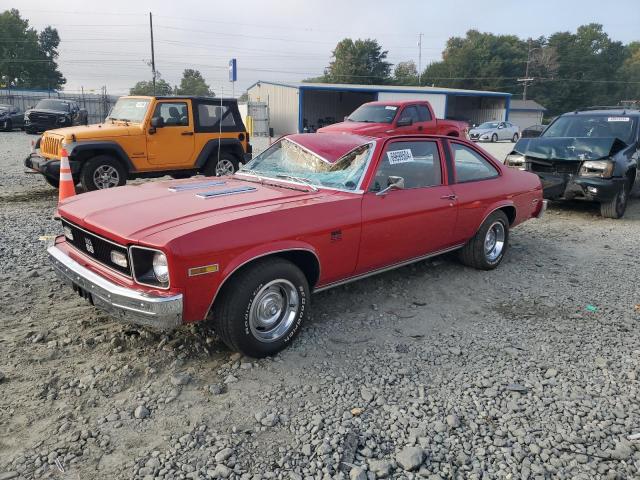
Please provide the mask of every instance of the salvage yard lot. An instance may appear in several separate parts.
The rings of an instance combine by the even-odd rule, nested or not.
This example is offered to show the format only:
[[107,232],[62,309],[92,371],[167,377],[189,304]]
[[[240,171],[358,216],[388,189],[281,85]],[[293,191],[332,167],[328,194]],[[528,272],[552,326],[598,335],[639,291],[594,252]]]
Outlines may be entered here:
[[[45,258],[46,239],[61,230],[52,218],[57,193],[38,176],[24,174],[22,164],[31,137],[16,131],[0,136],[0,333],[0,478],[73,478],[337,478],[359,468],[375,477],[490,478],[638,478],[640,474],[640,443],[627,438],[640,431],[640,325],[637,244],[640,233],[640,199],[636,191],[623,220],[602,219],[595,205],[552,205],[544,219],[528,222],[512,231],[510,250],[500,268],[486,273],[461,266],[451,254],[315,295],[313,315],[291,347],[271,359],[254,361],[230,352],[203,326],[185,327],[167,335],[115,323],[59,284]],[[513,144],[482,145],[502,160]]]

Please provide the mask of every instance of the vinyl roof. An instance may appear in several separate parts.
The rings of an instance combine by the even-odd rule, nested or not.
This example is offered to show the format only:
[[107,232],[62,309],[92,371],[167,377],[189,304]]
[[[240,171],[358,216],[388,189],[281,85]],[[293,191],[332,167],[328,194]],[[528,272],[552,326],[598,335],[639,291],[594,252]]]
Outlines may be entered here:
[[417,93],[447,93],[454,94],[458,93],[465,94],[475,94],[489,96],[511,96],[511,93],[475,90],[456,89],[440,87],[383,85],[345,84],[325,83],[299,82],[281,82],[261,81],[261,80],[248,87],[248,90],[261,83],[271,85],[275,85],[299,89],[325,89],[347,91],[345,90],[356,91],[383,91],[394,92]]

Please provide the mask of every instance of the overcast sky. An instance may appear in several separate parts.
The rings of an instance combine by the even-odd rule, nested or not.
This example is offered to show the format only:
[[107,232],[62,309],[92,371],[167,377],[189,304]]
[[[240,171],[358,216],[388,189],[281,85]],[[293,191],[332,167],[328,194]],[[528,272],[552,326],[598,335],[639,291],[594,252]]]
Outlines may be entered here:
[[109,93],[124,94],[137,80],[150,80],[150,50],[148,13],[153,11],[156,66],[163,78],[173,85],[178,83],[184,68],[197,68],[218,95],[223,88],[225,96],[231,93],[227,67],[230,57],[238,59],[238,81],[235,86],[236,95],[258,80],[295,81],[322,73],[337,42],[344,37],[377,39],[388,52],[388,61],[418,60],[417,33],[423,33],[422,66],[439,59],[447,39],[454,35],[463,36],[469,28],[499,34],[515,34],[523,38],[537,37],[559,31],[574,31],[580,25],[592,22],[601,23],[612,38],[626,43],[640,39],[640,0],[542,0],[528,1],[494,0],[468,1],[370,0],[272,1],[266,0],[216,1],[170,0],[111,0],[107,2],[86,0],[0,0],[0,9],[17,8],[37,30],[51,24],[58,29],[61,39],[59,65],[67,80],[66,89],[76,91],[82,86],[87,90],[99,89],[105,84]]

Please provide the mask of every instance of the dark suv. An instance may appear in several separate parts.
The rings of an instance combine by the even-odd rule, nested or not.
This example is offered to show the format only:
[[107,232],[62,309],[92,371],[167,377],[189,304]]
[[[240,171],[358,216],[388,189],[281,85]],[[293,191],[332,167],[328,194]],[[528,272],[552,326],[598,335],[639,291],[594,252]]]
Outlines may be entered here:
[[27,133],[39,133],[51,129],[80,125],[87,125],[88,121],[87,111],[80,108],[77,102],[64,99],[42,99],[37,103],[35,107],[25,111],[24,120],[25,129]]
[[587,109],[566,113],[556,118],[538,138],[522,138],[505,160],[506,165],[535,173],[540,177],[544,190],[544,197],[553,200],[586,200],[600,203],[601,216],[616,219],[623,216],[637,174],[640,152],[640,110],[620,107],[594,107]]

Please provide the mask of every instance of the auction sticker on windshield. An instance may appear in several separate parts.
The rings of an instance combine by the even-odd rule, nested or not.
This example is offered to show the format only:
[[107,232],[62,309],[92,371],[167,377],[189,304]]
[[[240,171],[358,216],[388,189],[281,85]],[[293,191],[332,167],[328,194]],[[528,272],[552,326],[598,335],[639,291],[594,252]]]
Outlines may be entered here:
[[385,106],[385,109],[394,111],[397,110],[398,107],[396,106]]
[[630,121],[630,118],[628,117],[608,117],[608,122],[626,122]]
[[138,108],[145,108],[147,106],[148,102],[136,102],[135,107]]
[[388,151],[387,154],[390,164],[393,165],[403,163],[413,162],[414,160],[411,149],[403,149],[401,150]]

